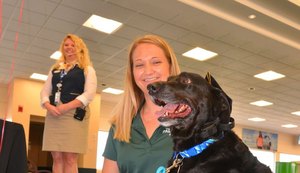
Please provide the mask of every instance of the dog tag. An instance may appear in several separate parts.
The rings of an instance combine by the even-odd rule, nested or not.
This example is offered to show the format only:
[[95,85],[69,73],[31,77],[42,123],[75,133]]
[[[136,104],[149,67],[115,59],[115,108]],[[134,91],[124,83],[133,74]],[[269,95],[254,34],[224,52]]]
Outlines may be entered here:
[[175,168],[179,168],[178,169],[177,173],[179,173],[180,169],[180,168],[183,164],[182,159],[180,159],[176,158],[173,162],[173,164],[169,167],[166,169],[166,173],[169,173],[171,169]]

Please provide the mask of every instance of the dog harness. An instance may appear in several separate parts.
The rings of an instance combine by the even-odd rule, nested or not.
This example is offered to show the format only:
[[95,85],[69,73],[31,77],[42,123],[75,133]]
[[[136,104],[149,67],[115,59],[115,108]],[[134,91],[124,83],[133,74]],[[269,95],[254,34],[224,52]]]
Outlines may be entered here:
[[180,168],[183,164],[183,159],[185,158],[189,158],[197,155],[201,153],[210,145],[216,141],[216,139],[208,139],[202,143],[195,146],[189,149],[185,150],[181,152],[174,152],[173,160],[174,158],[174,160],[172,165],[167,168],[161,166],[157,169],[156,173],[169,173],[171,169],[176,168],[178,168],[177,173],[181,172],[180,171]]

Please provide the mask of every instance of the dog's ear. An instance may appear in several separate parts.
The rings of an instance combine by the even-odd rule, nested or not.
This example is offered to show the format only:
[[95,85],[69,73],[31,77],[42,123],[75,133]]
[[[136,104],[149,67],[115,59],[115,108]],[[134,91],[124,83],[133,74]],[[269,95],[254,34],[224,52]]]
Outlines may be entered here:
[[225,93],[217,82],[214,78],[210,73],[207,73],[206,77],[205,78],[207,81],[214,89],[215,94],[217,98],[218,101],[219,99],[219,104],[220,105],[216,106],[220,108],[217,111],[216,109],[216,113],[220,119],[221,123],[225,124],[229,123],[230,119],[230,116],[232,108],[232,99]]

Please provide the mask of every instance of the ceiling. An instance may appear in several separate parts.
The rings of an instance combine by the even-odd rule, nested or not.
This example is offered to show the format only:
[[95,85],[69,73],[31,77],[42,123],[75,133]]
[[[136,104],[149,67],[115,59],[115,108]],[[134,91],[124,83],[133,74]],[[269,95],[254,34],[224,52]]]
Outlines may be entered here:
[[[205,75],[209,70],[225,91],[233,100],[233,110],[232,115],[235,119],[237,124],[269,130],[273,132],[283,132],[296,135],[300,135],[300,116],[291,115],[291,112],[300,111],[300,7],[285,0],[254,0],[250,1],[235,0],[214,1],[208,0],[183,0],[179,1],[171,0],[51,0],[25,0],[22,8],[22,0],[2,0],[2,8],[0,16],[0,30],[2,34],[0,42],[0,83],[7,84],[12,77],[28,78],[33,72],[47,74],[50,67],[55,61],[48,57],[59,47],[61,41],[67,33],[75,33],[84,39],[88,46],[98,79],[98,88],[99,92],[107,86],[122,89],[125,65],[129,44],[138,36],[151,33],[159,35],[165,38],[175,50],[182,71],[189,71]],[[122,27],[114,33],[110,35],[86,28],[81,25],[93,14],[116,20],[123,23]],[[219,55],[207,61],[202,62],[185,58],[181,54],[197,46],[219,53]],[[277,80],[268,82],[253,77],[254,75],[268,70],[272,70],[287,76]],[[102,93],[102,103],[115,104],[119,97]],[[248,104],[258,100],[264,100],[275,103],[271,106],[259,107]],[[265,122],[253,122],[246,120],[253,117],[266,118]],[[296,124],[297,128],[290,129],[282,128],[282,124]],[[252,14],[256,14],[256,18],[252,20],[247,17]]]

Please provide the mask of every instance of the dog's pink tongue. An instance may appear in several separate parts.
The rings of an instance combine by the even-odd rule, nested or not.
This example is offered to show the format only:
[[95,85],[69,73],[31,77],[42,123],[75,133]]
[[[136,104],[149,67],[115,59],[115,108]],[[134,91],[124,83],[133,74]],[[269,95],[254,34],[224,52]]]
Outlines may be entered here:
[[164,116],[165,112],[171,112],[171,113],[175,112],[176,108],[177,110],[178,104],[175,104],[169,103],[165,105],[160,111],[156,112],[156,116],[160,117],[163,116]]

